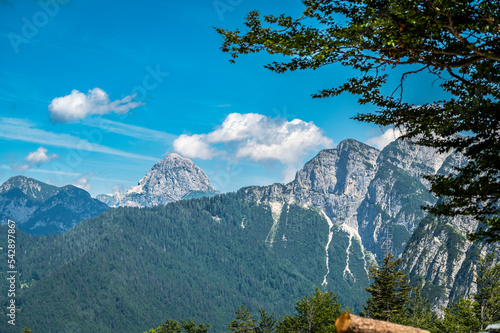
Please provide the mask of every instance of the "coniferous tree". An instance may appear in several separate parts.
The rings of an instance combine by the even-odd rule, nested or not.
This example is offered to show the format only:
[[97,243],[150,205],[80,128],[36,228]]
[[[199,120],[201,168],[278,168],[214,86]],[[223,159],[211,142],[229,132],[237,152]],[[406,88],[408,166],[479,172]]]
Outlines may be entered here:
[[255,333],[257,328],[256,321],[253,317],[248,309],[243,305],[241,305],[236,312],[236,318],[229,324],[228,329],[235,333]]
[[365,309],[367,316],[374,319],[390,321],[394,315],[400,313],[409,302],[409,294],[411,289],[406,279],[406,274],[397,269],[402,259],[398,259],[388,252],[386,256],[380,261],[380,265],[371,264],[368,277],[372,278],[373,280],[369,287],[364,287],[371,295],[367,302]]
[[439,331],[438,325],[439,319],[437,313],[432,310],[432,305],[429,300],[421,295],[422,290],[422,286],[418,285],[417,287],[413,288],[409,302],[400,313],[393,316],[392,321],[396,323],[428,330],[433,333],[438,333]]
[[274,318],[274,314],[268,315],[265,309],[264,310],[259,308],[260,319],[258,322],[258,326],[256,329],[256,333],[270,333],[274,332],[277,321],[278,320]]
[[166,322],[155,329],[151,329],[150,331],[143,333],[182,333],[181,326],[177,321],[171,320],[167,320]]
[[196,325],[192,320],[188,322],[182,319],[181,323],[174,320],[168,320],[163,324],[158,327],[159,328],[149,330],[149,331],[143,333],[207,333],[210,326],[210,324],[204,324]]
[[475,301],[463,298],[462,297],[459,301],[444,309],[444,316],[443,320],[440,324],[440,331],[444,333],[470,333],[477,332],[480,327],[480,323],[475,313]]
[[475,281],[477,285],[477,292],[473,296],[475,301],[475,309],[476,315],[480,323],[480,328],[483,329],[490,323],[500,321],[500,264],[493,265],[493,261],[499,255],[496,253],[491,253],[484,257],[479,257],[476,263],[475,276]]

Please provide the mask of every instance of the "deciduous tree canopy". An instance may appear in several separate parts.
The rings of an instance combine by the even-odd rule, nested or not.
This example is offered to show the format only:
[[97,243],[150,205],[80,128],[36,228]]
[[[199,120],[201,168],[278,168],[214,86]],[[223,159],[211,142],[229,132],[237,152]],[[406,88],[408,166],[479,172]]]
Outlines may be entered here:
[[[286,15],[261,17],[258,11],[248,13],[245,32],[216,29],[224,38],[222,50],[231,54],[234,61],[239,55],[263,51],[287,56],[287,61],[268,63],[267,68],[278,73],[300,69],[317,69],[326,65],[338,63],[359,71],[359,75],[348,79],[343,86],[325,89],[312,96],[316,98],[335,96],[345,92],[359,95],[359,104],[371,103],[379,108],[375,113],[359,114],[354,119],[384,126],[394,126],[402,131],[404,137],[415,140],[418,144],[437,148],[440,152],[457,151],[463,153],[468,160],[467,164],[450,174],[428,177],[431,181],[431,191],[442,199],[437,206],[429,208],[430,212],[446,216],[465,215],[472,216],[486,225],[475,234],[475,238],[490,241],[500,241],[499,199],[500,195],[500,102],[500,4],[496,1],[422,0],[354,0],[346,1],[324,0],[302,0],[305,7],[302,17],[294,18]],[[417,107],[406,102],[404,98],[404,81],[408,76],[425,71],[436,77],[440,87],[451,97],[441,100],[431,100]],[[407,66],[392,94],[384,94],[382,88],[388,84],[388,69]]]

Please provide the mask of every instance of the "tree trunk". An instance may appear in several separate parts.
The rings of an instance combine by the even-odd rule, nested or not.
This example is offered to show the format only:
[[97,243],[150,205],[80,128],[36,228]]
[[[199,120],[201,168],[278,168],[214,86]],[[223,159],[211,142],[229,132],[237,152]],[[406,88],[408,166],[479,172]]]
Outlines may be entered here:
[[338,317],[335,323],[336,332],[339,333],[431,333],[428,331],[417,328],[400,325],[384,321],[375,320],[354,315],[347,313],[345,313]]

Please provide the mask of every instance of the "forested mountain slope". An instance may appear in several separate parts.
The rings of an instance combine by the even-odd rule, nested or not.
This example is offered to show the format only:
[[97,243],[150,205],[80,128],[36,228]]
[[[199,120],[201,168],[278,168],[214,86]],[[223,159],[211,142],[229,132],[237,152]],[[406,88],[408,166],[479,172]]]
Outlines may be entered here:
[[[34,237],[18,233],[18,267],[24,288],[19,290],[17,301],[20,308],[18,319],[21,325],[27,325],[35,331],[54,332],[90,332],[139,331],[155,323],[160,324],[167,318],[191,318],[201,322],[211,322],[217,333],[223,329],[239,305],[245,304],[254,311],[260,306],[279,313],[291,312],[295,299],[313,292],[315,287],[321,284],[327,271],[325,264],[325,247],[328,241],[328,223],[317,210],[290,204],[279,218],[282,223],[279,232],[285,232],[287,239],[269,246],[266,239],[275,221],[271,206],[245,201],[244,192],[211,198],[195,199],[152,208],[114,208],[99,216],[82,222],[64,234],[47,237]],[[345,256],[338,255],[330,259],[330,276],[339,282],[327,287],[345,296],[341,300],[357,309],[365,296],[361,288],[354,288],[343,279]],[[345,252],[349,239],[348,234],[339,230],[333,239],[332,253]],[[353,247],[352,272],[357,275],[365,274],[360,249]],[[1,332],[13,331],[6,323],[2,323]],[[2,305],[7,301],[5,295],[1,295]],[[5,281],[4,271],[0,278]]]
[[[400,140],[394,142],[381,151],[354,140],[345,140],[335,149],[323,150],[300,170],[292,183],[244,188],[235,193],[174,202],[149,208],[125,207],[113,208],[96,217],[84,221],[63,234],[45,237],[29,236],[17,231],[17,263],[21,278],[16,299],[19,308],[18,321],[36,331],[53,332],[89,332],[140,331],[162,323],[169,318],[211,322],[214,332],[222,332],[240,304],[245,304],[254,314],[259,306],[278,315],[291,312],[294,302],[304,295],[310,295],[316,286],[337,293],[342,304],[350,306],[354,312],[360,311],[367,297],[363,287],[368,286],[368,266],[382,253],[389,234],[392,241],[389,247],[394,253],[408,258],[405,263],[414,283],[427,279],[425,290],[436,304],[444,304],[473,290],[470,265],[484,245],[466,243],[464,233],[477,227],[477,223],[463,219],[441,220],[426,216],[420,206],[437,201],[427,190],[428,184],[421,178],[424,174],[445,172],[464,159],[456,155],[441,155]],[[6,311],[6,295],[0,294],[1,311]],[[0,247],[6,249],[7,237],[0,238]],[[11,332],[12,328],[3,323],[0,331]],[[7,283],[4,269],[0,278],[3,284]],[[6,235],[6,227],[2,227],[1,233]]]

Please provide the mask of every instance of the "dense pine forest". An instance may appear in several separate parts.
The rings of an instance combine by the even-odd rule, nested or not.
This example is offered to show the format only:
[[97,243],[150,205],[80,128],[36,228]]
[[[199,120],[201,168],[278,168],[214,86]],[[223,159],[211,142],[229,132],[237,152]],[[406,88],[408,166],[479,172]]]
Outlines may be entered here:
[[[333,303],[336,315],[341,309],[403,323],[422,322],[421,326],[439,332],[448,324],[477,326],[481,322],[461,323],[466,318],[478,318],[479,296],[473,300],[461,300],[444,311],[444,321],[439,321],[418,289],[407,286],[395,309],[380,310],[377,306],[377,288],[405,283],[406,276],[397,270],[401,259],[389,258],[388,262],[364,266],[361,256],[357,257],[353,241],[349,266],[358,280],[345,278],[346,257],[341,255],[350,239],[339,230],[333,234],[329,255],[329,280],[336,283],[322,284],[326,272],[325,251],[329,226],[318,211],[293,204],[287,205],[278,233],[287,237],[270,245],[266,240],[274,222],[270,206],[245,200],[242,192],[213,197],[188,200],[151,208],[121,208],[111,209],[97,217],[84,221],[65,233],[53,236],[29,236],[17,230],[17,255],[19,275],[16,298],[18,327],[26,326],[35,332],[142,332],[161,325],[154,332],[178,332],[180,328],[192,333],[205,329],[212,333],[226,331],[234,317],[237,309],[246,313],[244,319],[252,323],[248,328],[257,331],[262,321],[260,309],[273,318],[276,332],[286,332],[288,325],[302,325],[305,308],[315,299],[328,298],[328,304]],[[488,322],[499,318],[499,291],[498,278],[500,267],[493,265],[494,258],[490,255],[483,265],[484,285],[490,296],[481,298],[485,302],[490,302],[495,310],[488,318]],[[2,332],[19,332],[10,325],[2,324]],[[190,320],[201,324],[210,323],[210,328],[198,327],[196,331]],[[4,317],[8,299],[1,294],[2,310]],[[0,278],[5,286],[7,279],[4,269]],[[391,282],[395,274],[399,276],[397,284]],[[2,226],[0,233],[7,234],[7,227]],[[6,238],[1,240],[1,247],[6,247]],[[312,331],[329,333],[329,329]],[[386,273],[381,267],[391,267]]]
[[[51,332],[110,332],[118,330],[139,331],[154,323],[161,323],[166,318],[181,319],[192,313],[191,319],[200,322],[210,322],[215,332],[225,328],[235,308],[244,303],[252,312],[264,307],[278,316],[291,312],[295,300],[314,291],[322,282],[327,271],[325,264],[325,247],[327,242],[328,224],[316,210],[293,205],[287,207],[288,213],[281,216],[280,234],[286,233],[288,240],[271,244],[264,242],[274,221],[269,206],[243,200],[241,192],[209,198],[194,199],[151,208],[121,208],[111,209],[99,216],[82,222],[67,232],[53,236],[30,236],[17,231],[17,263],[20,277],[17,289],[18,322],[36,331],[47,329]],[[366,293],[360,285],[343,279],[345,257],[335,256],[336,246],[346,249],[348,238],[336,235],[330,250],[330,273],[339,283],[326,287],[342,296],[341,301],[359,312]],[[359,276],[363,276],[363,266],[352,257],[351,269]],[[5,316],[7,296],[1,294],[2,311]],[[12,332],[17,331],[3,322],[1,331]],[[1,281],[6,286],[6,271],[2,271]],[[7,234],[6,226],[0,228],[0,233]],[[1,247],[6,247],[6,238],[1,240]]]
[[[361,315],[365,317],[428,330],[432,333],[468,333],[482,331],[490,324],[500,321],[500,264],[493,265],[495,254],[489,254],[485,258],[479,257],[476,263],[475,277],[478,288],[472,299],[462,299],[447,307],[440,307],[441,316],[433,309],[430,301],[421,294],[422,286],[410,287],[406,279],[406,274],[397,268],[403,259],[396,259],[390,252],[379,263],[371,265],[370,274],[373,282],[366,289],[370,294]],[[256,316],[252,315],[248,309],[243,305],[236,310],[234,320],[229,323],[227,327],[231,332],[266,333],[306,332],[325,333],[335,332],[335,322],[341,313],[350,311],[349,307],[343,307],[338,301],[338,296],[331,292],[323,292],[316,288],[316,292],[308,298],[304,297],[296,301],[294,313],[277,318],[260,307]],[[210,323],[196,325],[194,322],[168,320],[165,323],[144,333],[199,333],[210,332]]]

